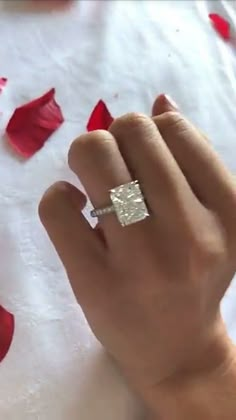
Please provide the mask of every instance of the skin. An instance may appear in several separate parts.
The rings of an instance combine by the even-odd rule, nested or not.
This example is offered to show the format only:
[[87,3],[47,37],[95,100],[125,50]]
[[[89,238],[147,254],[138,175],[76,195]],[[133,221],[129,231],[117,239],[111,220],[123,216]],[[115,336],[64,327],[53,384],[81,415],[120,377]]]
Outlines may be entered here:
[[153,419],[180,420],[189,418],[199,420],[236,419],[236,404],[234,396],[236,385],[235,349],[228,336],[220,314],[220,302],[233,277],[236,267],[236,191],[233,176],[225,167],[204,135],[184,118],[173,103],[163,94],[156,99],[153,108],[153,117],[135,113],[122,116],[114,121],[108,131],[96,131],[81,135],[71,146],[68,159],[70,168],[78,175],[94,207],[102,207],[109,203],[109,190],[113,187],[138,179],[150,211],[150,218],[122,229],[113,213],[100,219],[98,228],[93,229],[82,214],[87,199],[76,187],[64,182],[53,185],[45,194],[39,206],[40,218],[63,263],[75,295],[95,335],[113,357],[131,385],[144,401]]

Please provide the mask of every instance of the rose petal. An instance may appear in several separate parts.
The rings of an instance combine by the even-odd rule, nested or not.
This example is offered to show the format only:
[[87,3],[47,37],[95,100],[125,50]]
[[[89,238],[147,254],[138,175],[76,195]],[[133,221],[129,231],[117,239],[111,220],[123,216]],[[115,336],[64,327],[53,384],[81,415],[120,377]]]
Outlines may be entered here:
[[4,77],[0,77],[0,93],[1,93],[3,89],[6,85],[8,81],[8,79]]
[[228,21],[218,14],[214,13],[209,14],[209,16],[215,29],[220,35],[223,39],[228,40],[230,39],[230,24]]
[[87,130],[90,131],[101,129],[108,130],[109,126],[110,126],[114,119],[111,115],[105,103],[101,100],[99,100],[99,101],[93,110],[87,124]]
[[14,331],[14,316],[3,308],[4,307],[0,306],[0,362],[3,360],[7,353],[9,349],[12,342]]
[[41,149],[46,141],[54,131],[60,127],[64,120],[60,107],[55,100],[55,90],[54,88],[42,96],[16,109],[11,118],[7,126],[6,131],[10,143],[15,150],[24,157],[31,157],[36,152]]

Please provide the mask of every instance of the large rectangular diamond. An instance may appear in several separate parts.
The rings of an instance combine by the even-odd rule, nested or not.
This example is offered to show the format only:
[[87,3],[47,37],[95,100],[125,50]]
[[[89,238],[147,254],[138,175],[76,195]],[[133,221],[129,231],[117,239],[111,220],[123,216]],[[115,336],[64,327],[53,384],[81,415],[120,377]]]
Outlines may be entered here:
[[138,181],[132,181],[132,182],[119,186],[115,188],[110,191],[110,197],[112,202],[115,209],[116,214],[119,221],[122,226],[126,226],[140,221],[144,219],[149,216],[149,213],[142,194]]

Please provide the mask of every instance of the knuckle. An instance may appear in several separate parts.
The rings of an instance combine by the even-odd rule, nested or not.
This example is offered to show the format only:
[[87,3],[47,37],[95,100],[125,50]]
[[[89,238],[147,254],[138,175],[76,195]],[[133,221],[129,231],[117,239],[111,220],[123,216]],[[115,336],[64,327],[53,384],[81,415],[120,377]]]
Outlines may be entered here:
[[95,130],[95,131],[82,135],[75,140],[73,142],[70,147],[68,154],[68,161],[69,165],[72,169],[77,164],[78,160],[82,160],[85,156],[101,148],[106,146],[107,142],[111,142],[113,139],[109,132],[102,130]]
[[213,268],[217,266],[222,263],[225,257],[225,247],[221,238],[219,238],[214,234],[208,233],[204,233],[206,234],[196,235],[193,246],[196,263],[204,269],[207,267],[209,268]]
[[189,121],[182,115],[177,111],[169,111],[159,116],[154,117],[154,121],[163,137],[167,137],[169,142],[173,140],[174,136],[178,137],[179,142],[180,141],[189,137],[186,136],[194,133],[200,135],[202,140],[210,144],[210,141],[206,134],[200,130],[189,123]]
[[154,120],[160,132],[170,132],[181,133],[185,132],[187,128],[186,121],[183,116],[179,113],[174,111],[169,111],[159,116],[154,118]]
[[142,129],[147,126],[150,126],[150,124],[153,124],[151,119],[147,116],[145,114],[139,113],[128,113],[123,116],[116,119],[112,124],[110,128],[110,132],[117,134],[120,132],[125,131],[123,130],[136,131]]

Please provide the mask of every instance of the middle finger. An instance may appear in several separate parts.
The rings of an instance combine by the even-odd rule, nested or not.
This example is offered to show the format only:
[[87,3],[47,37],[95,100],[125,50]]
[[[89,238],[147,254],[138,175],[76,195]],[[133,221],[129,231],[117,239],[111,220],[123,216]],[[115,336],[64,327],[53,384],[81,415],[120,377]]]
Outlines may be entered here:
[[142,186],[144,195],[154,217],[157,216],[157,220],[186,225],[187,219],[190,221],[195,210],[199,210],[199,202],[193,193],[186,179],[164,141],[158,129],[150,117],[140,114],[128,114],[115,120],[109,130],[115,138],[118,144],[121,153],[133,178],[138,180]]

